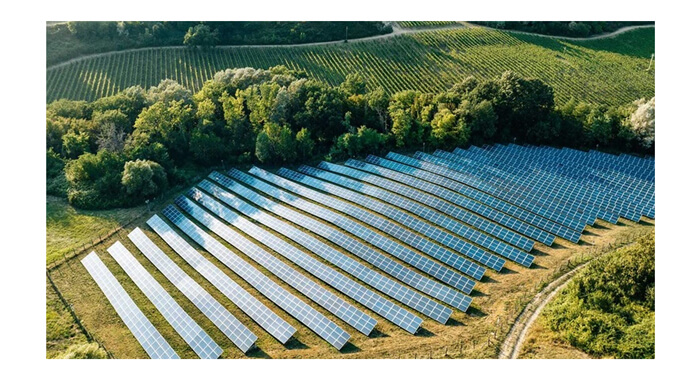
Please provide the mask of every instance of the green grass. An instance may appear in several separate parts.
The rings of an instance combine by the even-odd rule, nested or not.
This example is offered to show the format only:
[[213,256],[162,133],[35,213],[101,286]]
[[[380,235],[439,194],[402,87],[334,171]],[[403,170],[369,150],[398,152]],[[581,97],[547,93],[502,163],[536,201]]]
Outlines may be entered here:
[[388,39],[317,46],[293,47],[237,47],[200,50],[169,48],[122,52],[107,56],[87,59],[56,68],[47,70],[47,101],[63,98],[92,100],[113,94],[131,85],[152,86],[167,78],[174,79],[195,92],[216,72],[227,68],[246,67],[266,68],[280,64],[306,71],[311,76],[335,85],[340,84],[347,73],[360,72],[372,87],[380,85],[392,92],[409,89],[432,92],[446,89],[470,74],[480,78],[495,78],[508,69],[524,76],[539,78],[553,87],[559,102],[574,99],[604,104],[617,105],[630,102],[638,98],[654,96],[655,87],[655,67],[648,71],[649,57],[654,51],[655,30],[651,28],[631,31],[608,40],[574,42],[547,37],[526,35],[482,28],[461,28],[402,35]]
[[64,258],[64,254],[69,255],[75,251],[81,249],[83,245],[90,245],[100,238],[137,217],[144,211],[143,207],[102,211],[86,211],[77,209],[71,206],[64,200],[47,196],[46,209],[47,222],[46,227],[47,231],[46,244],[46,263],[49,265]]

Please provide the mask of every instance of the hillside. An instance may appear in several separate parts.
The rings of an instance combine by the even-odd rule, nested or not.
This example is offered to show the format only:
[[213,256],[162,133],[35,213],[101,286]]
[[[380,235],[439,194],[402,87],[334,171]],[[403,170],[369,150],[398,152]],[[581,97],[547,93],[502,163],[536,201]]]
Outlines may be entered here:
[[654,28],[637,29],[608,39],[585,41],[571,41],[473,27],[403,34],[393,37],[343,43],[301,46],[247,47],[224,47],[200,50],[171,47],[109,53],[52,67],[47,70],[47,102],[62,98],[90,100],[110,95],[130,86],[137,85],[148,88],[167,78],[173,79],[195,92],[219,70],[236,67],[266,68],[281,64],[305,71],[311,76],[332,84],[339,84],[349,72],[358,72],[373,86],[382,86],[390,92],[413,89],[429,92],[444,90],[468,75],[490,79],[508,69],[524,76],[540,78],[555,89],[558,102],[574,99],[611,105],[625,104],[639,98],[654,96],[654,64],[649,71],[649,58],[654,51]]

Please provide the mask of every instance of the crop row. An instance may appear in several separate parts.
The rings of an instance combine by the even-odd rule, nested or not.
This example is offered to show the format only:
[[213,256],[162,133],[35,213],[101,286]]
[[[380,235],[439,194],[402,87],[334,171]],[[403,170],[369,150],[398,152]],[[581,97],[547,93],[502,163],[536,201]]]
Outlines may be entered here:
[[[318,46],[294,47],[226,47],[204,50],[177,48],[159,48],[112,54],[78,61],[69,65],[47,70],[47,101],[63,98],[92,100],[113,94],[131,85],[152,86],[167,78],[175,80],[195,92],[219,70],[238,67],[266,68],[281,64],[307,72],[310,76],[334,84],[339,84],[348,73],[359,72],[371,86],[382,86],[391,92],[408,89],[427,91],[444,90],[468,75],[484,78],[494,78],[507,69],[528,77],[539,78],[553,86],[559,100],[577,99],[607,104],[620,104],[642,97],[654,96],[654,69],[648,70],[649,58],[643,54],[618,53],[610,41],[598,49],[552,38],[527,36],[480,28],[466,28],[424,32],[387,39]],[[620,46],[632,46],[635,40],[651,39],[653,47],[654,29],[631,31],[628,37],[619,41]]]

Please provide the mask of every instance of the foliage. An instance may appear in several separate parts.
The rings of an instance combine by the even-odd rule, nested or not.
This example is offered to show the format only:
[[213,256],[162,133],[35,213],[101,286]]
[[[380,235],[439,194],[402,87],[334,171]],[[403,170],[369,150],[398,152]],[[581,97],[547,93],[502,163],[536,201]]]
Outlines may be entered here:
[[655,236],[651,234],[638,241],[638,243],[595,261],[571,282],[553,302],[543,312],[544,319],[551,330],[557,333],[559,338],[592,355],[622,358],[654,358],[654,303],[653,296],[655,284]]
[[263,130],[258,134],[255,147],[255,156],[263,163],[268,163],[280,161],[287,163],[295,161],[297,156],[297,151],[296,140],[291,129],[287,126],[281,126],[275,123],[269,122],[264,125]]
[[189,28],[187,32],[184,37],[183,44],[187,46],[208,47],[213,46],[217,44],[219,39],[219,34],[218,29],[212,30],[208,25],[202,24],[197,25]]
[[655,97],[653,97],[648,101],[641,99],[635,103],[638,107],[630,117],[629,122],[632,131],[641,142],[642,146],[649,148],[655,143]]
[[329,158],[333,160],[350,157],[361,157],[371,153],[376,154],[384,148],[389,136],[362,125],[356,132],[346,133],[338,137],[329,154]]
[[88,343],[70,346],[65,353],[61,358],[66,359],[107,359],[107,355],[106,351],[99,346],[96,342],[91,342],[93,343]]
[[167,187],[167,176],[162,166],[155,162],[144,160],[126,161],[121,179],[121,183],[124,187],[127,195],[138,198],[147,199],[160,193]]

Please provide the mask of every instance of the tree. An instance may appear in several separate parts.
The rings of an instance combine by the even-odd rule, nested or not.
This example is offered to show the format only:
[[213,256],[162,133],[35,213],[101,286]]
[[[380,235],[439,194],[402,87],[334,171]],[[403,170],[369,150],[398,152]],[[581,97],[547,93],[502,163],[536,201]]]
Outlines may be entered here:
[[62,136],[62,142],[63,140],[62,147],[63,155],[68,158],[74,159],[87,152],[90,152],[90,146],[89,137],[86,133],[82,132],[77,133],[71,130],[71,131]]
[[302,160],[306,160],[313,156],[313,151],[315,143],[312,138],[310,133],[307,128],[302,128],[296,135],[296,142],[297,146],[298,154]]
[[133,196],[143,199],[149,198],[159,194],[167,187],[167,176],[162,166],[155,162],[146,160],[126,161],[121,178],[121,183],[124,187],[127,194]]
[[491,102],[484,100],[474,105],[471,101],[465,100],[460,105],[456,112],[460,117],[460,124],[463,124],[462,128],[469,128],[469,136],[475,144],[482,144],[491,141],[496,133],[497,116]]
[[348,96],[357,95],[362,95],[367,93],[367,85],[363,78],[357,73],[352,73],[347,75],[343,83],[340,84],[340,90]]
[[653,97],[648,101],[641,99],[635,102],[637,108],[632,114],[629,119],[629,123],[632,131],[637,137],[643,147],[650,148],[655,142],[655,97]]
[[263,163],[268,163],[276,160],[280,160],[287,163],[295,160],[297,155],[297,150],[296,141],[291,129],[287,126],[281,126],[271,122],[267,122],[263,129],[258,135],[256,141],[255,156]]
[[388,131],[389,113],[388,109],[390,100],[390,97],[386,91],[381,87],[377,87],[367,95],[367,99],[369,107],[377,114],[379,130],[386,132]]
[[216,45],[218,42],[218,30],[212,30],[208,25],[202,24],[197,25],[189,28],[186,34],[185,33],[183,44],[187,46],[196,47],[208,47]]
[[166,103],[160,101],[147,108],[140,114],[135,123],[134,127],[134,131],[129,142],[129,148],[135,148],[158,142],[166,147],[170,156],[177,162],[182,162],[186,159],[189,145],[189,134],[194,122],[195,111],[193,110],[192,105],[186,105],[183,100]]
[[67,200],[73,205],[87,209],[101,209],[124,205],[130,205],[123,196],[122,191],[121,178],[125,160],[123,155],[101,150],[97,154],[87,153],[81,155],[77,159],[69,161],[65,167],[65,176],[68,183]]
[[460,129],[458,127],[457,116],[448,109],[447,108],[443,108],[437,112],[431,122],[431,142],[437,147],[446,146],[453,147],[458,144],[463,144],[467,142],[465,136],[460,133]]
[[169,79],[165,79],[160,82],[158,86],[152,86],[148,91],[146,97],[149,104],[153,104],[157,102],[161,102],[168,104],[173,101],[182,101],[187,104],[192,104],[192,93],[186,88],[174,80]]
[[376,131],[375,129],[369,128],[363,125],[358,128],[356,132],[350,132],[339,136],[330,151],[329,156],[332,159],[337,159],[349,157],[357,157],[365,155],[369,153],[376,153],[383,148],[387,140],[387,136]]
[[113,122],[109,122],[102,125],[100,134],[97,140],[98,147],[101,151],[103,149],[112,152],[120,152],[124,149],[126,135],[124,131]]

